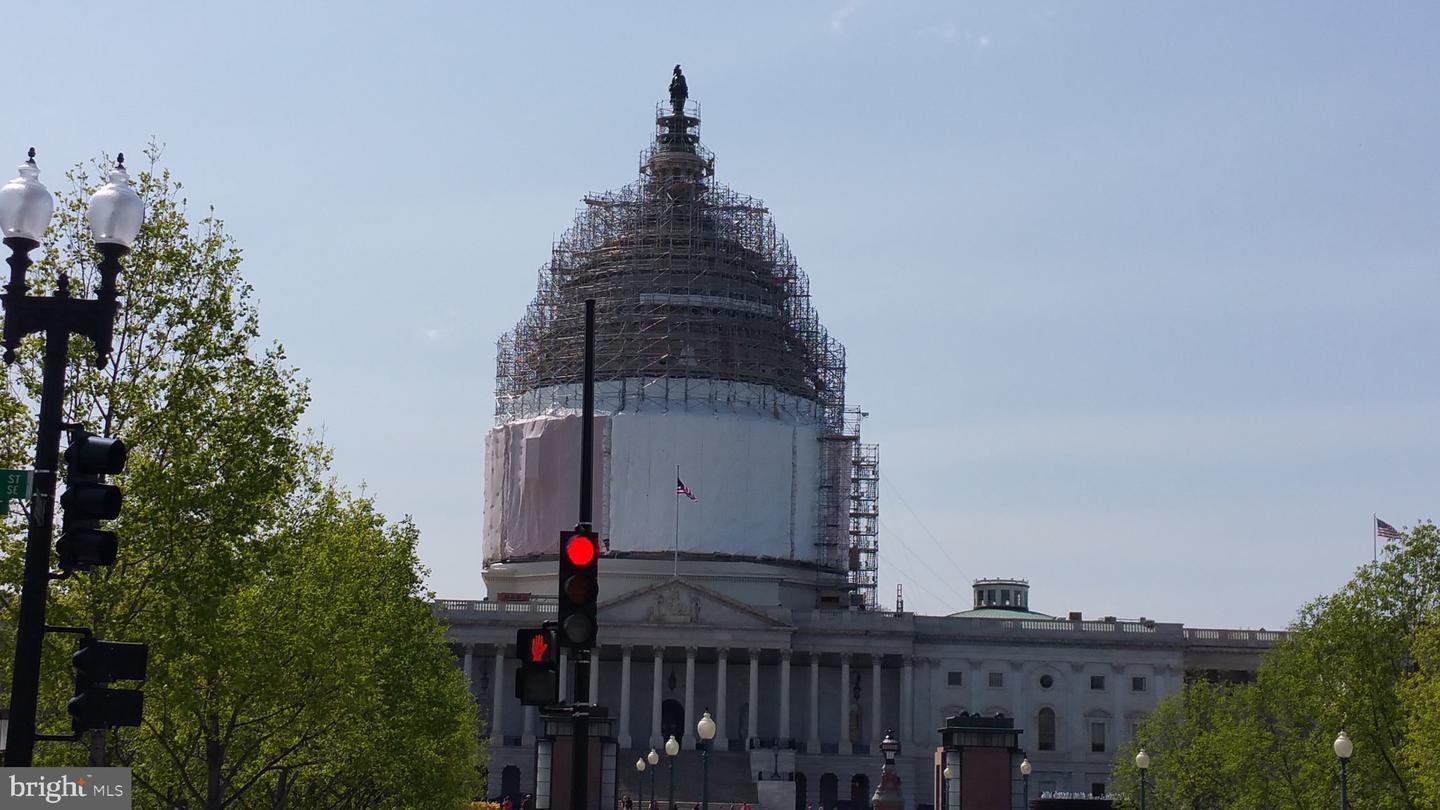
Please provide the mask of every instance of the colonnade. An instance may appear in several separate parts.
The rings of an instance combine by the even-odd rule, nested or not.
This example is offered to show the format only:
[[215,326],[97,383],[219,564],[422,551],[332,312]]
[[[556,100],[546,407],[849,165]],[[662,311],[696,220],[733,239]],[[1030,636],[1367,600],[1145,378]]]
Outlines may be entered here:
[[[734,744],[752,747],[756,741],[818,753],[854,754],[848,725],[852,700],[852,665],[861,673],[868,662],[870,673],[869,699],[860,733],[873,753],[887,730],[893,729],[902,740],[912,741],[915,685],[914,659],[908,656],[760,648],[705,648],[704,665],[714,665],[714,689],[698,690],[697,669],[702,647],[684,646],[684,716],[692,726],[703,710],[710,709],[717,728],[715,750],[728,750]],[[664,673],[668,646],[623,644],[595,651],[597,661],[606,652],[605,664],[614,665],[618,649],[619,681],[616,731],[621,748],[662,746],[662,704],[665,692]],[[514,664],[504,645],[486,645],[494,663],[488,704],[491,729],[504,729],[509,712],[522,711],[522,745],[534,742],[535,710],[520,705],[506,682]],[[745,667],[745,735],[743,740],[732,727],[729,669],[733,655],[735,665]],[[473,684],[477,675],[477,645],[463,645],[463,658],[466,680]],[[822,698],[821,667],[839,671],[838,695]],[[883,684],[886,673],[899,670],[899,701],[885,701]],[[651,662],[650,684],[635,683],[635,660],[648,652]],[[792,729],[792,698],[806,699],[805,729]],[[838,718],[835,739],[821,739],[821,714],[833,711]],[[650,700],[649,729],[634,728],[636,701]],[[758,734],[762,699],[775,718],[775,734]],[[602,668],[592,663],[588,698],[598,703]],[[808,665],[809,675],[803,697],[795,687],[794,665]],[[561,688],[564,695],[569,675],[569,659],[561,654]],[[779,671],[762,680],[762,657]],[[686,733],[681,740],[684,749],[694,749],[696,736]]]

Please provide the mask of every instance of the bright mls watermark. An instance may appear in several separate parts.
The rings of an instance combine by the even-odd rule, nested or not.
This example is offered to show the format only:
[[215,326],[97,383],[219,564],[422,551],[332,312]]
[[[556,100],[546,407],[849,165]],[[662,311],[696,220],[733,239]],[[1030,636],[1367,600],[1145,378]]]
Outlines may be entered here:
[[30,808],[69,807],[101,808],[105,810],[127,810],[132,807],[131,768],[0,768],[0,807],[17,810],[26,810]]

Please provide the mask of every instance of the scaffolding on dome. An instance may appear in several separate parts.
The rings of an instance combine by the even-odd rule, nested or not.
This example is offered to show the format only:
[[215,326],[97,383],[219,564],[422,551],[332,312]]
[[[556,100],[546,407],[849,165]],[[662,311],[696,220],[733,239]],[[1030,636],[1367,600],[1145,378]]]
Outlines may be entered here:
[[713,181],[714,157],[698,140],[699,107],[691,101],[681,109],[664,102],[657,108],[655,140],[642,155],[640,179],[618,190],[587,196],[571,227],[553,244],[551,260],[540,269],[536,296],[515,328],[500,338],[497,349],[496,414],[502,421],[535,414],[537,391],[580,382],[583,348],[583,301],[596,298],[596,380],[708,379],[767,386],[817,403],[822,434],[843,433],[845,348],[828,334],[811,303],[809,283],[763,203]]
[[750,397],[778,415],[782,407],[768,389],[815,404],[796,413],[816,424],[819,436],[819,497],[815,563],[847,574],[856,607],[877,607],[878,456],[874,445],[859,445],[859,411],[845,409],[846,350],[826,331],[812,305],[809,282],[764,204],[714,181],[714,155],[699,142],[699,105],[681,100],[657,105],[655,137],[641,156],[639,180],[618,190],[585,196],[573,223],[553,245],[551,259],[539,270],[537,292],[517,325],[497,341],[496,416],[502,422],[572,409],[582,370],[585,299],[596,299],[596,383],[636,381],[640,388],[676,378],[730,383],[735,399]]
[[851,478],[849,538],[850,542],[849,579],[859,595],[861,605],[868,610],[878,609],[878,591],[879,445],[857,442],[853,446],[851,461]]

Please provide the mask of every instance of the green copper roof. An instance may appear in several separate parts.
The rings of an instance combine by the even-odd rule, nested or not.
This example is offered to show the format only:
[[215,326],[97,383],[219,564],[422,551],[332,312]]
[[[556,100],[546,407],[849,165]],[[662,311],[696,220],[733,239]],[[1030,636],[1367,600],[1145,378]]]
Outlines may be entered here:
[[1019,619],[1055,620],[1056,617],[1024,609],[985,607],[949,614],[950,618]]

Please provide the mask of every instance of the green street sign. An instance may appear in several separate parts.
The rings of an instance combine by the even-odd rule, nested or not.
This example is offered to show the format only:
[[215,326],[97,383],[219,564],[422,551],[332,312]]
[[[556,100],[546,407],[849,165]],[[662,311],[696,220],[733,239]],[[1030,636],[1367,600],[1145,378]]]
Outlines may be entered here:
[[10,499],[25,500],[30,494],[32,479],[32,470],[0,470],[0,491],[7,503]]

